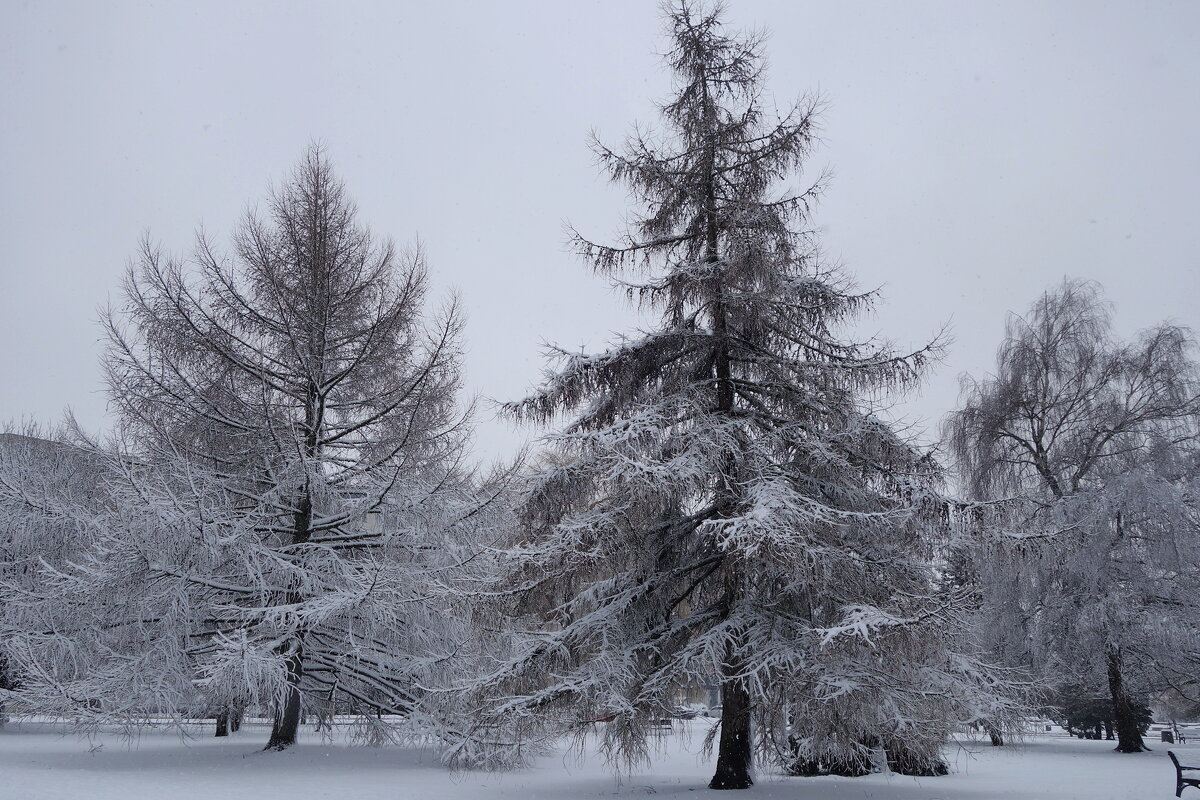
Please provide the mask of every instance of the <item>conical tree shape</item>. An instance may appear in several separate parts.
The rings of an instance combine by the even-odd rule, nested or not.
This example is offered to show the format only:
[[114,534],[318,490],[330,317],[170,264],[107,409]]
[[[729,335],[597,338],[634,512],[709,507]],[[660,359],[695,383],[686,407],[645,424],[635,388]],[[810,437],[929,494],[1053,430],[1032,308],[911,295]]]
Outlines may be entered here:
[[[929,613],[934,602],[925,535],[937,471],[929,458],[863,409],[860,392],[907,386],[917,380],[929,350],[900,358],[883,343],[848,343],[836,330],[869,304],[836,269],[824,266],[805,220],[822,181],[804,193],[787,193],[784,179],[798,172],[815,141],[815,102],[803,102],[772,122],[763,107],[759,39],[726,35],[719,14],[686,2],[670,8],[671,46],[666,58],[676,78],[676,92],[662,107],[665,131],[635,133],[621,152],[595,145],[611,179],[627,186],[643,206],[623,243],[610,247],[577,237],[578,251],[601,273],[642,272],[644,280],[625,284],[631,297],[660,316],[657,326],[594,356],[559,351],[560,364],[537,394],[509,408],[516,417],[545,423],[563,413],[571,422],[554,440],[559,451],[530,489],[511,587],[512,609],[548,616],[550,629],[531,635],[523,657],[496,670],[485,688],[505,700],[483,709],[481,731],[514,722],[525,742],[547,723],[578,727],[579,719],[602,718],[605,751],[624,764],[645,759],[649,722],[668,713],[683,686],[719,685],[724,707],[714,788],[746,788],[752,784],[752,753],[788,753],[791,722],[803,722],[804,748],[848,727],[840,742],[882,741],[914,719],[945,720],[964,677],[946,666],[946,614]],[[945,727],[931,723],[908,735],[941,737]],[[940,694],[909,690],[945,676]]]

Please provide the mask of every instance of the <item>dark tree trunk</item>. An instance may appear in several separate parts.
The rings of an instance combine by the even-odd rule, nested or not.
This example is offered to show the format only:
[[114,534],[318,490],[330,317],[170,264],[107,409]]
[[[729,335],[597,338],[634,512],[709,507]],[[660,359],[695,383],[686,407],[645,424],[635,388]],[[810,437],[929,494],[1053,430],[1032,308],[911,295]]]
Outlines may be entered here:
[[992,746],[996,747],[1005,745],[1002,733],[995,725],[990,722],[984,722],[983,725],[984,729],[989,736]]
[[1094,738],[1098,740],[1102,740],[1104,738],[1103,723],[1098,721],[1095,725],[1094,732]]
[[1117,741],[1116,752],[1130,753],[1148,751],[1138,725],[1136,707],[1124,686],[1122,671],[1122,655],[1119,647],[1111,645],[1107,648],[1107,665],[1109,685],[1114,712]]
[[[751,774],[752,758],[751,703],[748,689],[740,676],[742,659],[739,635],[727,641],[722,668],[721,699],[722,704],[718,756],[715,773],[709,784],[709,788],[719,790],[746,789],[753,785]],[[724,576],[725,595],[723,616],[727,616],[734,607],[742,589],[740,567],[736,563],[725,565]]]
[[721,685],[722,714],[718,758],[715,774],[708,787],[716,790],[745,789],[754,784],[750,772],[752,762],[750,697],[740,679],[728,677]]
[[302,670],[301,653],[299,649],[288,661],[288,685],[284,702],[277,708],[270,738],[265,750],[283,750],[296,743],[301,715],[301,701],[299,686]]
[[1107,740],[1115,740],[1114,732],[1114,728],[1112,720],[1104,720],[1104,726],[1105,734],[1104,738]]
[[230,716],[227,710],[222,710],[216,717],[216,726],[215,737],[221,737],[228,736],[230,731]]
[[[732,643],[726,655],[725,675],[721,687],[722,714],[718,756],[715,773],[709,784],[709,789],[720,790],[748,789],[754,783],[751,775],[752,753],[750,696],[743,681],[737,677],[739,658]],[[713,334],[715,345],[713,357],[716,382],[716,410],[722,414],[730,414],[733,408],[733,394],[726,313],[722,284],[718,281],[714,284]],[[706,261],[715,264],[718,260],[718,234],[715,210],[715,180],[709,179],[706,192],[707,227]],[[740,569],[730,565],[725,572],[726,614],[733,607],[742,590]],[[725,476],[722,492],[730,501],[737,493],[730,484],[731,469]],[[710,170],[714,154],[709,148]]]
[[[265,750],[284,750],[296,743],[302,716],[302,706],[299,688],[303,672],[303,634],[299,633],[295,641],[296,647],[288,662],[287,688],[282,704],[277,705],[272,731]],[[293,520],[292,542],[296,545],[302,545],[308,542],[312,535],[313,503],[312,487],[307,483],[299,489]],[[318,454],[318,436],[321,410],[317,388],[310,383],[306,392],[305,427],[305,455],[311,460]],[[285,595],[285,603],[297,604],[303,599],[294,585]]]
[[235,733],[239,731],[241,726],[244,713],[244,708],[237,706],[232,712],[230,716],[230,731]]

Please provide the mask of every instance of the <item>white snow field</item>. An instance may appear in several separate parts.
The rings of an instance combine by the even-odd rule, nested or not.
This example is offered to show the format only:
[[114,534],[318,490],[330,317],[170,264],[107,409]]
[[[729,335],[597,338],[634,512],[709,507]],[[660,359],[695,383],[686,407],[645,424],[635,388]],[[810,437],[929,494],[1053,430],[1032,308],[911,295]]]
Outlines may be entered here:
[[260,753],[267,731],[254,724],[226,740],[205,736],[182,740],[178,734],[150,730],[131,742],[114,733],[85,739],[50,726],[14,721],[0,732],[0,800],[305,800],[316,799],[467,800],[474,798],[526,800],[571,800],[604,797],[693,797],[701,795],[794,800],[977,800],[994,797],[1009,800],[1152,800],[1174,796],[1174,772],[1165,750],[1170,746],[1186,764],[1200,762],[1200,743],[1172,746],[1151,742],[1154,752],[1129,755],[1113,754],[1111,742],[1072,739],[1061,733],[1034,735],[1015,747],[992,748],[984,742],[965,740],[948,752],[953,772],[947,777],[919,779],[891,774],[877,774],[859,778],[792,778],[760,773],[757,785],[746,793],[713,792],[705,788],[713,763],[699,754],[704,722],[693,723],[690,735],[678,732],[662,737],[663,749],[649,769],[618,779],[594,753],[580,759],[572,754],[543,759],[532,769],[513,773],[447,773],[432,752],[323,743],[319,735],[305,731],[307,741],[284,753]]

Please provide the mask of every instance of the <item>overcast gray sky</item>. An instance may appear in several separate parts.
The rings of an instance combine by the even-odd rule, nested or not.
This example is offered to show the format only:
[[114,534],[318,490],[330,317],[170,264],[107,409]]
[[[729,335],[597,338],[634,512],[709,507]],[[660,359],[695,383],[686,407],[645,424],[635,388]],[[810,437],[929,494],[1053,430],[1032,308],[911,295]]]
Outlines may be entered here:
[[[0,419],[55,420],[68,405],[89,428],[104,425],[96,308],[117,296],[120,275],[144,231],[174,252],[185,252],[200,224],[223,243],[239,215],[292,166],[312,139],[324,141],[371,228],[404,243],[421,237],[439,290],[458,287],[469,313],[467,379],[472,390],[501,400],[519,398],[540,379],[542,342],[601,349],[612,333],[637,324],[620,299],[564,250],[563,221],[598,239],[617,231],[628,200],[599,176],[585,142],[590,129],[617,143],[635,120],[655,122],[654,101],[667,94],[670,82],[655,54],[664,48],[657,6],[648,0],[544,2],[0,2]],[[729,22],[770,29],[768,86],[782,107],[805,92],[818,92],[830,102],[813,168],[832,167],[836,180],[816,216],[827,249],[866,287],[882,286],[883,302],[866,328],[917,347],[948,320],[955,340],[944,363],[902,411],[931,428],[956,401],[959,373],[990,370],[1008,309],[1021,309],[1065,274],[1099,280],[1117,307],[1118,328],[1126,334],[1166,318],[1200,328],[1200,2],[869,2],[730,0]],[[481,455],[504,456],[526,438],[483,408],[478,439]]]

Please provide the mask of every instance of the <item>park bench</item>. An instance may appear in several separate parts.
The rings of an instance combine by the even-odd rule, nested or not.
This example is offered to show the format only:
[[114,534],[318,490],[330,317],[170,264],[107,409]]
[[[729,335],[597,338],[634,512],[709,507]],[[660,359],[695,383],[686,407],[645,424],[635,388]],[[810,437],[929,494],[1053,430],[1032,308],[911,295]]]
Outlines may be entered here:
[[1188,786],[1192,786],[1200,789],[1200,777],[1185,777],[1183,772],[1191,770],[1200,771],[1200,767],[1194,766],[1187,766],[1181,765],[1177,757],[1173,752],[1168,750],[1168,754],[1174,765],[1176,771],[1177,779],[1176,797],[1180,797],[1183,789]]
[[671,719],[667,718],[653,718],[649,720],[648,728],[651,734],[658,735],[663,735],[671,733],[673,729],[673,724]]

